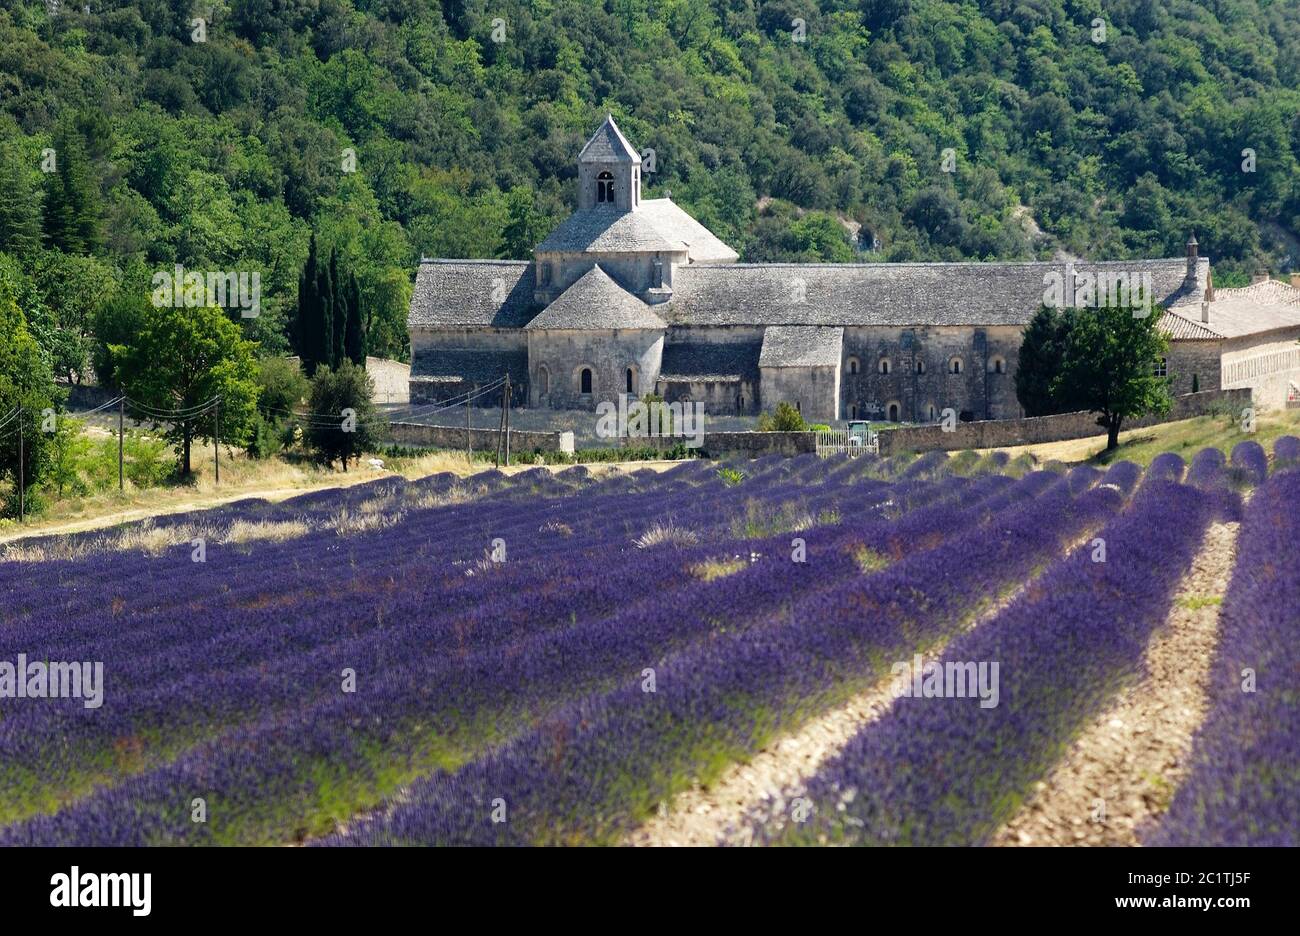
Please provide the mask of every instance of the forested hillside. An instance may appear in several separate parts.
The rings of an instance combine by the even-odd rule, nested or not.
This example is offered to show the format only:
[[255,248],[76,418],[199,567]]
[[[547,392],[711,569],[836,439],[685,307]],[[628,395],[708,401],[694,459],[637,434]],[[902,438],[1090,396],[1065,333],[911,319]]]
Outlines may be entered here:
[[8,277],[34,334],[70,377],[92,353],[87,335],[148,295],[150,274],[163,267],[261,272],[262,315],[243,324],[265,351],[283,351],[311,233],[358,277],[372,354],[405,355],[405,303],[419,256],[522,257],[574,203],[575,156],[604,113],[612,112],[634,145],[655,150],[648,195],[671,195],[749,259],[873,260],[1029,258],[1062,251],[1099,258],[1178,254],[1193,229],[1224,283],[1259,265],[1289,268],[1300,210],[1300,0],[1114,0],[829,0],[605,0],[227,0],[0,1],[0,253],[0,276]]

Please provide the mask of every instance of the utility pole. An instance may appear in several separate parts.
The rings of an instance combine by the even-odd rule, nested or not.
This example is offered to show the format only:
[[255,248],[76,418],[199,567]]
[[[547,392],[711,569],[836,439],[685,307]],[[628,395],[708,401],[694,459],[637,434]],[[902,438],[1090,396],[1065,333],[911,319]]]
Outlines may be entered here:
[[25,493],[24,460],[25,456],[24,449],[23,423],[24,409],[20,406],[17,413],[18,429],[18,483],[19,505],[19,524],[25,523]]
[[505,463],[508,468],[510,464],[510,404],[511,388],[509,374],[507,374],[505,390],[505,409],[504,413],[505,427]]
[[219,447],[220,425],[219,414],[220,402],[219,398],[214,405],[214,453],[215,483],[219,486],[220,479],[219,456]]
[[466,399],[466,429],[467,457],[472,464],[472,456],[473,452],[472,445],[471,420],[472,404],[473,397],[472,394]]
[[[505,398],[503,389],[503,396],[501,406],[501,414],[499,418],[498,441],[495,458],[495,467],[499,469],[501,461],[505,423]],[[507,376],[507,387],[508,385],[508,374]]]
[[119,414],[119,448],[118,457],[119,479],[119,492],[124,492],[124,414],[125,398],[121,398],[118,404]]

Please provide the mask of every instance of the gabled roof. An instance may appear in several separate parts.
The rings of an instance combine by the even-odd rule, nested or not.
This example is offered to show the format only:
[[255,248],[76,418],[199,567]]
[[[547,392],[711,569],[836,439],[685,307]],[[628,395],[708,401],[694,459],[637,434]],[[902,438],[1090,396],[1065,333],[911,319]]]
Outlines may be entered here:
[[534,264],[524,261],[450,260],[424,260],[420,265],[409,308],[408,325],[412,327],[447,327],[468,326],[523,327],[535,311],[534,292]]
[[[681,265],[674,270],[672,299],[658,310],[670,324],[710,326],[741,325],[761,326],[790,325],[924,327],[957,326],[1025,326],[1043,303],[1048,273],[1065,274],[1065,262],[989,262],[838,264],[761,264],[713,263]],[[1195,285],[1187,280],[1185,258],[1100,262],[1073,261],[1076,273],[1103,272],[1150,273],[1156,303],[1161,305],[1202,288],[1208,269],[1208,260],[1201,260]]]
[[525,328],[558,330],[619,329],[641,329],[662,330],[667,324],[653,312],[648,305],[626,291],[604,272],[599,265],[594,265],[531,321]]
[[[1216,288],[1214,300],[1209,304],[1210,323],[1200,323],[1201,311],[1199,301],[1174,305],[1169,311],[1170,327],[1185,331],[1185,327],[1174,321],[1175,317],[1189,320],[1200,328],[1213,334],[1215,338],[1228,339],[1277,330],[1300,327],[1300,289],[1273,279],[1239,288]],[[1171,337],[1177,339],[1185,337],[1171,330]]]
[[760,368],[834,366],[840,364],[842,344],[843,329],[838,327],[774,326],[765,330],[759,362]]
[[1190,317],[1190,311],[1168,310],[1157,323],[1157,328],[1173,340],[1186,341],[1220,341],[1224,336],[1204,323]]
[[585,145],[579,155],[579,162],[594,163],[630,163],[639,165],[642,161],[640,157],[620,131],[613,119],[612,115],[607,115],[606,119]]

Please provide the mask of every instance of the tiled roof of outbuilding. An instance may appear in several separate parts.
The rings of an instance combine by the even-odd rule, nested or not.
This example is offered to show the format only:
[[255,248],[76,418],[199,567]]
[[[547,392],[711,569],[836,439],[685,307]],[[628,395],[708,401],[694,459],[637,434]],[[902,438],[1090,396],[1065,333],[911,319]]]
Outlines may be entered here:
[[1200,323],[1201,311],[1199,300],[1172,306],[1162,323],[1174,339],[1181,339],[1188,330],[1179,319],[1189,321],[1202,330],[1210,332],[1215,338],[1228,339],[1300,327],[1300,289],[1273,279],[1239,288],[1215,288],[1215,298],[1209,305],[1210,323]]
[[581,276],[527,325],[528,329],[576,330],[611,329],[641,329],[662,330],[667,324],[653,312],[648,305],[622,288],[597,264]]

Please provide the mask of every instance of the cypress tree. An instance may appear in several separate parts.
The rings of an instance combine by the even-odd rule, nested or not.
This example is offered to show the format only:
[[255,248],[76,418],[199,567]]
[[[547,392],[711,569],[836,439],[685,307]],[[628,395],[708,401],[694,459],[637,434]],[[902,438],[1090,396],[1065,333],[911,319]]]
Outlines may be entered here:
[[349,273],[346,294],[347,299],[346,348],[347,358],[355,365],[364,369],[366,362],[365,336],[362,323],[361,306],[358,281],[354,273]]
[[331,368],[336,369],[348,357],[346,341],[348,313],[345,284],[339,275],[337,250],[332,248],[329,265],[329,295],[332,312],[331,331],[332,342],[330,350]]
[[318,329],[316,352],[318,364],[333,368],[337,365],[333,353],[334,317],[335,313],[334,292],[330,272],[330,264],[326,262],[318,265],[315,289],[316,297]]
[[295,328],[297,351],[305,374],[312,377],[322,360],[320,351],[321,313],[317,284],[319,273],[319,267],[316,238],[313,232],[310,242],[308,258],[299,279],[299,293]]

